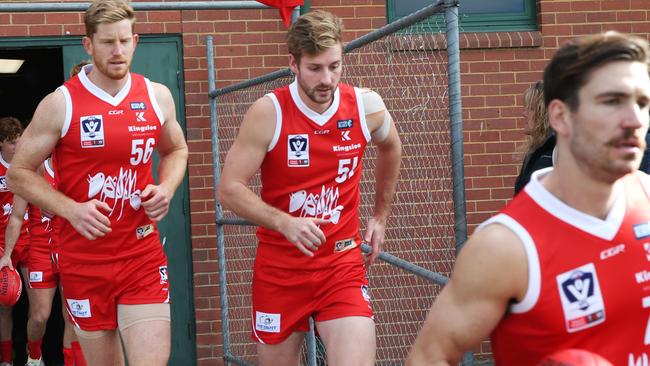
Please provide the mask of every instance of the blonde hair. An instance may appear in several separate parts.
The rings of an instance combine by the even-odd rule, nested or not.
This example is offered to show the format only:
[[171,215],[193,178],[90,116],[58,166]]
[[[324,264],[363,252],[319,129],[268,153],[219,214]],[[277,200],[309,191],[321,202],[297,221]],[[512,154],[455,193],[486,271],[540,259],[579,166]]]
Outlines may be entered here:
[[329,12],[318,10],[300,16],[291,26],[287,34],[287,41],[288,51],[299,61],[303,54],[314,55],[318,54],[327,49],[338,46],[342,46],[342,38],[343,24],[341,19]]
[[133,26],[135,23],[135,16],[134,11],[127,1],[123,0],[94,0],[90,6],[86,11],[84,17],[84,22],[86,30],[86,36],[90,38],[96,33],[98,25],[104,23],[115,23],[125,19],[130,20]]
[[524,107],[530,112],[529,117],[532,121],[532,126],[530,136],[528,143],[528,151],[535,149],[542,145],[547,138],[551,130],[549,125],[547,111],[544,99],[544,85],[543,81],[539,81],[526,90],[523,95],[524,101]]

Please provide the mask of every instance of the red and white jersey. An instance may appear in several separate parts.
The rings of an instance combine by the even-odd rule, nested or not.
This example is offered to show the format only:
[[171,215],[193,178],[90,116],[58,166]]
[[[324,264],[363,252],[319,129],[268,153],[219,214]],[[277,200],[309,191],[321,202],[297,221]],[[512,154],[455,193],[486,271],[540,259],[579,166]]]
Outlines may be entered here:
[[[30,203],[28,206],[27,210],[29,218],[29,235],[32,246],[36,243],[47,245],[49,245],[53,231],[53,217],[48,214],[44,214],[40,208]],[[54,172],[46,160],[44,163],[44,177],[51,187],[55,188],[56,184],[55,183]]]
[[62,134],[53,153],[53,163],[59,191],[78,202],[84,202],[95,199],[105,202],[111,210],[104,213],[110,218],[112,232],[93,241],[86,240],[66,221],[62,220],[59,238],[60,255],[74,262],[99,263],[139,256],[160,245],[157,229],[154,222],[149,219],[141,206],[140,194],[148,184],[154,184],[152,173],[152,156],[158,140],[164,119],[155,96],[151,82],[141,75],[130,73],[126,84],[115,96],[111,96],[90,81],[86,74],[92,65],[88,65],[77,76],[70,79],[60,89],[66,98],[66,116]]
[[276,113],[276,124],[275,133],[261,167],[261,178],[262,182],[261,197],[266,203],[294,216],[326,219],[331,222],[320,226],[328,240],[315,253],[313,258],[304,255],[279,232],[260,227],[257,233],[260,242],[256,260],[270,266],[289,268],[322,268],[345,262],[361,262],[358,207],[360,202],[359,183],[362,175],[361,162],[365,148],[371,137],[365,119],[365,113],[359,90],[348,85],[340,84],[335,92],[332,105],[323,114],[318,114],[307,107],[298,94],[298,85],[296,81],[267,95],[274,102]]
[[511,305],[492,335],[492,348],[497,365],[537,365],[545,355],[567,348],[581,348],[601,355],[617,366],[646,365],[650,351],[650,177],[641,172],[625,176],[616,188],[618,192],[616,202],[604,221],[569,207],[545,189],[538,179],[551,168],[535,172],[530,183],[500,214],[481,225],[500,223],[513,231],[520,239],[527,255],[529,271],[528,288],[524,299]]
[[[0,245],[3,249],[5,245],[5,238],[6,230],[13,208],[13,202],[14,194],[8,190],[6,180],[7,171],[9,168],[10,164],[4,160],[4,158],[0,151],[0,205],[2,210],[2,214],[0,217]],[[15,245],[17,247],[29,244],[28,229],[27,230],[28,222],[28,214],[26,211],[24,218],[19,237]]]

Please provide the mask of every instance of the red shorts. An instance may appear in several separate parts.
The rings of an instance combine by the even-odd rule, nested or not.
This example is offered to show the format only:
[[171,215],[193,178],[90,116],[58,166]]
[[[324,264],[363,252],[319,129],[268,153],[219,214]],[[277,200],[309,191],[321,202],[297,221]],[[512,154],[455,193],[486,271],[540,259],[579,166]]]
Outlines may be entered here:
[[361,316],[373,318],[373,314],[369,294],[365,266],[349,263],[335,267],[315,270],[282,269],[265,266],[258,266],[256,261],[254,270],[252,300],[253,304],[252,323],[252,339],[258,342],[268,344],[276,344],[283,341],[294,332],[309,331],[309,317],[313,316],[316,322],[351,316]]
[[37,240],[33,240],[30,242],[28,267],[29,279],[28,287],[40,289],[56,288],[58,284],[58,270],[54,264],[52,258],[51,246],[49,240],[44,240],[44,238],[40,238]]
[[19,239],[16,244],[11,254],[12,265],[16,268],[28,267],[29,261],[29,241],[27,240],[22,241]]
[[143,256],[102,264],[68,263],[64,255],[59,255],[59,264],[61,283],[65,297],[67,310],[73,324],[85,331],[108,330],[113,330],[117,328],[117,304],[131,305],[142,304],[169,303],[169,289],[167,273],[167,259],[161,247]]

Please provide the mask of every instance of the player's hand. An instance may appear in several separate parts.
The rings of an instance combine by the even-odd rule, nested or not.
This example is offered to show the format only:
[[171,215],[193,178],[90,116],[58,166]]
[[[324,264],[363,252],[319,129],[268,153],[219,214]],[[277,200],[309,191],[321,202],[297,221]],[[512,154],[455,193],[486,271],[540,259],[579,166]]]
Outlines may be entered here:
[[376,260],[378,256],[382,249],[384,240],[385,228],[385,220],[381,220],[374,218],[370,218],[367,224],[366,231],[364,238],[364,241],[369,244],[372,248],[372,252],[365,257],[366,266],[372,265]]
[[10,270],[13,270],[14,268],[12,264],[11,257],[9,256],[5,256],[3,255],[0,259],[0,270],[5,267],[9,267]]
[[144,208],[145,212],[150,219],[157,222],[163,219],[168,212],[170,203],[173,193],[169,192],[160,185],[154,185],[148,184],[140,195],[142,202],[142,207]]
[[77,232],[78,232],[87,239],[92,240],[105,235],[111,232],[110,223],[110,219],[101,212],[110,212],[110,206],[104,202],[94,199],[83,203],[77,203],[74,207],[72,211],[68,214],[66,218]]
[[326,238],[323,232],[319,227],[319,225],[330,223],[329,220],[314,218],[295,217],[289,216],[280,225],[279,231],[284,235],[287,240],[293,244],[304,254],[308,256],[313,257],[316,250],[325,242]]

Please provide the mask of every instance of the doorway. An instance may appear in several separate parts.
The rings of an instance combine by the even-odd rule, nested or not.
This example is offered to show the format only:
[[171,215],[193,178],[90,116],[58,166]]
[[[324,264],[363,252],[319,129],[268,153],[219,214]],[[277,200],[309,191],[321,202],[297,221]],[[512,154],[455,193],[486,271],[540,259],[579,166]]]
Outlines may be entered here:
[[[26,60],[16,75],[0,75],[0,97],[4,101],[0,107],[0,116],[14,115],[27,125],[39,101],[67,79],[70,69],[79,62],[89,58],[82,46],[80,37],[63,37],[55,38],[22,37],[18,38],[0,38],[0,58],[18,58]],[[188,178],[187,174],[171,202],[169,214],[158,226],[169,264],[172,323],[172,351],[169,365],[196,365],[195,326],[191,246]],[[141,35],[131,70],[143,74],[151,80],[166,85],[170,90],[175,101],[178,121],[185,132],[183,65],[181,37],[172,35],[158,36]],[[55,301],[43,346],[43,356],[46,364],[58,365],[63,327],[60,302]],[[15,309],[14,342],[16,354],[15,364],[25,363],[25,343],[19,344],[19,340],[25,339],[27,301],[22,298]],[[155,155],[153,164],[158,164]]]

